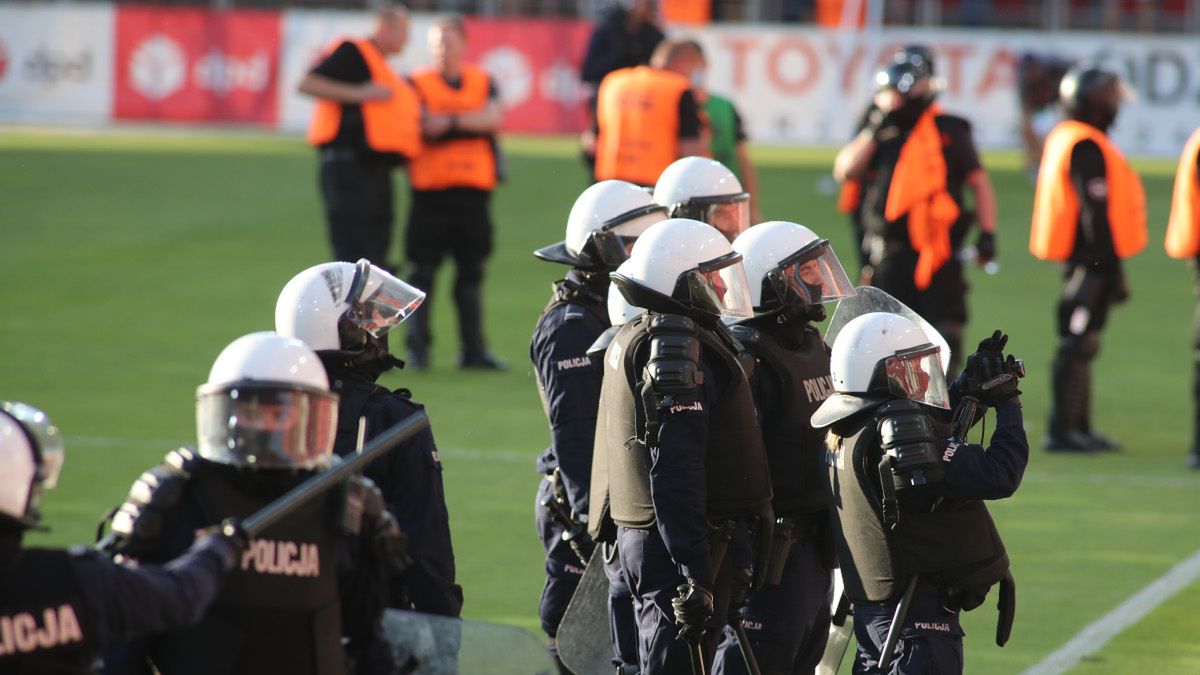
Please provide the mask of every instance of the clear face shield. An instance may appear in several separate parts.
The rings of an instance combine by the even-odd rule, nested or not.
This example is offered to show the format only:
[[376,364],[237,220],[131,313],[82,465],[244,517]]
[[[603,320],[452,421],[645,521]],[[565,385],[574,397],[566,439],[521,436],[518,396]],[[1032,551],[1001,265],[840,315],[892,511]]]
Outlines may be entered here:
[[704,263],[682,275],[681,282],[686,284],[686,291],[691,307],[718,316],[726,323],[733,323],[753,316],[752,301],[741,255],[735,251]]
[[0,407],[6,413],[16,420],[29,436],[38,449],[38,460],[32,484],[25,504],[27,525],[33,527],[41,519],[40,505],[43,491],[55,488],[65,459],[65,451],[63,439],[59,430],[44,412],[26,403],[2,401]]
[[210,461],[249,468],[276,469],[313,469],[327,465],[332,452],[337,420],[337,396],[327,392],[292,388],[286,389],[259,384],[242,386],[203,386],[198,390],[197,419],[199,454]]
[[717,229],[731,242],[740,234],[751,226],[750,201],[750,193],[743,192],[735,195],[725,195],[709,197],[694,197],[674,208],[671,217],[695,219],[708,224]]
[[650,226],[667,218],[667,208],[660,205],[651,204],[627,212],[608,220],[597,230],[592,233],[589,238],[590,247],[604,264],[612,268],[617,267],[628,258],[635,242]]
[[351,306],[341,317],[375,337],[380,338],[414,312],[423,303],[426,293],[402,281],[364,259],[359,259],[346,301]]
[[802,304],[817,305],[853,296],[855,290],[838,258],[826,240],[817,240],[780,262],[779,266],[766,275],[779,298],[799,300]]
[[950,409],[950,399],[947,385],[941,362],[939,346],[929,343],[902,351],[884,360],[877,368],[875,379],[885,378],[888,390],[894,395],[935,407]]

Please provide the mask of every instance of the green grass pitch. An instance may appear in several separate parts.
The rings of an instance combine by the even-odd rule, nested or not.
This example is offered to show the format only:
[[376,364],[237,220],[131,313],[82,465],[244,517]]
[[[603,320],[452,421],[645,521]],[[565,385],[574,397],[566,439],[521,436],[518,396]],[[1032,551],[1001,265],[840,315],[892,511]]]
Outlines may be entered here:
[[[243,333],[272,328],[274,297],[290,276],[328,255],[317,195],[314,154],[297,139],[207,132],[38,133],[10,130],[0,134],[0,398],[24,400],[48,410],[67,435],[69,456],[59,488],[46,499],[50,535],[32,535],[31,542],[59,544],[90,541],[99,514],[121,500],[136,474],[194,435],[193,394],[222,346]],[[1174,169],[1170,162],[1140,162],[1149,198],[1151,245],[1128,268],[1133,300],[1113,313],[1095,375],[1096,425],[1126,444],[1125,452],[1097,457],[1051,457],[1038,448],[1045,420],[1058,272],[1025,252],[1032,190],[1013,153],[986,156],[999,195],[1001,271],[996,277],[972,271],[970,346],[997,326],[1011,332],[1011,349],[1028,363],[1024,403],[1034,449],[1025,482],[1015,498],[993,505],[1019,583],[1017,624],[1008,648],[993,645],[994,600],[966,616],[968,673],[1013,673],[1033,664],[1200,547],[1200,476],[1182,468],[1190,436],[1190,368],[1191,277],[1183,264],[1166,258],[1161,248]],[[409,387],[428,405],[441,450],[467,616],[537,629],[536,609],[541,583],[540,547],[533,529],[534,458],[549,440],[527,356],[528,336],[561,268],[534,260],[531,250],[561,238],[567,212],[586,179],[570,140],[514,138],[507,141],[511,177],[494,198],[498,249],[489,269],[487,322],[494,349],[514,365],[508,374],[462,373],[453,367],[457,339],[444,274],[434,295],[436,345],[431,371],[389,375],[384,384]],[[1077,673],[1200,673],[1198,585],[1194,584],[1084,661]],[[765,217],[799,221],[827,237],[849,262],[848,227],[816,185],[832,164],[826,150],[760,149],[761,197]],[[396,209],[402,226],[408,198],[401,196]]]

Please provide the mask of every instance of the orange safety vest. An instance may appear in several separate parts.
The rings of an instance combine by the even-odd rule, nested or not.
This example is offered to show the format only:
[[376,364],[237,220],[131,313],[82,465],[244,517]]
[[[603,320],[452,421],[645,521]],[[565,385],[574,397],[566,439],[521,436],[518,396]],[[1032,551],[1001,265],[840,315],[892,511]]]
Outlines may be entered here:
[[712,0],[661,0],[660,5],[661,16],[667,23],[697,25],[710,24],[712,17]]
[[[406,81],[392,70],[377,47],[369,39],[337,38],[327,45],[323,54],[328,55],[344,42],[350,42],[358,48],[368,67],[372,82],[392,90],[393,96],[385,101],[368,101],[360,104],[364,122],[364,129],[367,145],[377,152],[398,153],[410,158],[418,154],[421,148],[420,127],[420,104],[416,94]],[[332,141],[337,135],[341,123],[343,104],[329,99],[317,99],[306,138],[311,145],[318,146]]]
[[[493,190],[497,184],[497,168],[492,137],[477,136],[442,140],[426,140],[422,153],[409,162],[409,181],[415,190],[438,190],[459,187]],[[443,115],[477,112],[486,108],[489,102],[490,77],[483,69],[464,63],[461,70],[461,86],[456,89],[447,84],[439,72],[431,67],[415,71],[411,78],[421,100],[429,113]]]
[[598,135],[596,145],[595,175],[597,180],[618,179],[645,186],[654,186],[663,170],[679,157],[678,135],[680,122],[678,112],[680,98],[690,87],[689,79],[680,74],[644,66],[615,70],[605,77],[598,90],[597,107]]
[[849,214],[857,210],[862,198],[862,185],[861,181],[854,179],[846,179],[841,185],[838,196],[837,205],[837,209],[840,213]]
[[1092,140],[1101,149],[1106,166],[1108,189],[1108,215],[1115,252],[1122,259],[1134,256],[1145,247],[1148,237],[1146,227],[1145,196],[1141,181],[1120,152],[1099,129],[1076,120],[1065,120],[1057,125],[1046,138],[1035,195],[1029,251],[1039,260],[1066,261],[1072,253],[1078,228],[1080,208],[1079,199],[1069,175],[1071,154],[1075,146],[1083,140]]
[[1165,243],[1167,254],[1174,258],[1191,258],[1200,253],[1200,176],[1197,169],[1198,156],[1200,156],[1200,129],[1197,129],[1190,137],[1183,150],[1175,180],[1172,205]]
[[923,113],[904,142],[889,185],[884,215],[888,221],[895,221],[906,215],[909,240],[918,257],[914,278],[916,287],[921,290],[928,288],[935,273],[952,257],[950,232],[961,211],[947,190],[947,168],[940,134],[935,121],[940,111],[935,105]]

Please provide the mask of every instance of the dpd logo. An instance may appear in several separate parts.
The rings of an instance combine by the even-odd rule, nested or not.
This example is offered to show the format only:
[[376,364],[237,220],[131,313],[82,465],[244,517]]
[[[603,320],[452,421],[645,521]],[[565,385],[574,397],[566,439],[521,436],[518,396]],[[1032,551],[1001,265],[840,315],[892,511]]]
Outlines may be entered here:
[[144,41],[134,50],[129,62],[129,79],[133,89],[148,99],[158,101],[165,99],[180,90],[185,85],[187,69],[187,60],[184,51],[176,41],[162,34],[155,34]]

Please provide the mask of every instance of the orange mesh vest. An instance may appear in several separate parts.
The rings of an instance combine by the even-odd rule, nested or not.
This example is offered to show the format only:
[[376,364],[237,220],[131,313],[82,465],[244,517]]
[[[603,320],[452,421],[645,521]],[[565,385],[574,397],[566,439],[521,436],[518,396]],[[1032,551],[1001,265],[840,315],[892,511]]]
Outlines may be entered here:
[[909,242],[919,255],[913,279],[917,288],[923,290],[929,287],[933,276],[952,256],[950,231],[961,211],[947,190],[947,168],[940,134],[935,120],[940,110],[934,105],[920,117],[903,145],[889,185],[884,215],[889,222],[907,215]]
[[712,0],[661,0],[660,9],[662,18],[669,23],[700,25],[709,23],[712,18]]
[[665,168],[679,157],[678,131],[680,122],[678,112],[680,97],[691,87],[688,79],[681,75],[644,66],[616,70],[603,79],[598,92],[597,115],[599,130],[596,147],[595,173],[597,180],[618,179],[645,186],[653,186]]
[[1105,161],[1108,187],[1108,215],[1115,252],[1121,258],[1128,258],[1140,252],[1147,243],[1145,196],[1141,181],[1125,159],[1104,133],[1092,126],[1075,120],[1067,120],[1058,124],[1046,138],[1034,201],[1030,243],[1030,252],[1041,260],[1066,261],[1072,253],[1079,222],[1080,203],[1069,174],[1071,155],[1074,147],[1083,140],[1092,140],[1101,150]]
[[[328,55],[343,42],[352,42],[361,53],[368,67],[373,83],[389,88],[394,94],[386,101],[369,101],[361,104],[367,146],[378,152],[398,153],[411,158],[421,150],[420,129],[420,105],[414,90],[389,67],[383,55],[369,39],[337,38],[328,45],[323,53]],[[342,115],[342,104],[328,99],[317,99],[307,136],[308,142],[315,146],[331,142],[337,135]]]
[[846,179],[841,185],[838,196],[837,205],[838,211],[845,214],[853,213],[858,207],[861,202],[862,196],[862,185],[860,181],[855,179]]
[[1172,205],[1165,243],[1167,254],[1174,258],[1190,258],[1200,254],[1200,185],[1197,167],[1198,155],[1200,155],[1200,129],[1197,129],[1190,137],[1182,153],[1175,181]]
[[[409,179],[413,188],[419,190],[438,190],[459,187],[493,190],[497,183],[497,170],[492,137],[480,137],[426,140],[422,153],[413,159],[409,166]],[[464,63],[461,72],[461,86],[457,89],[450,87],[434,68],[423,68],[413,73],[412,81],[425,108],[432,114],[447,115],[481,111],[488,105],[490,81],[488,74],[480,68]]]

